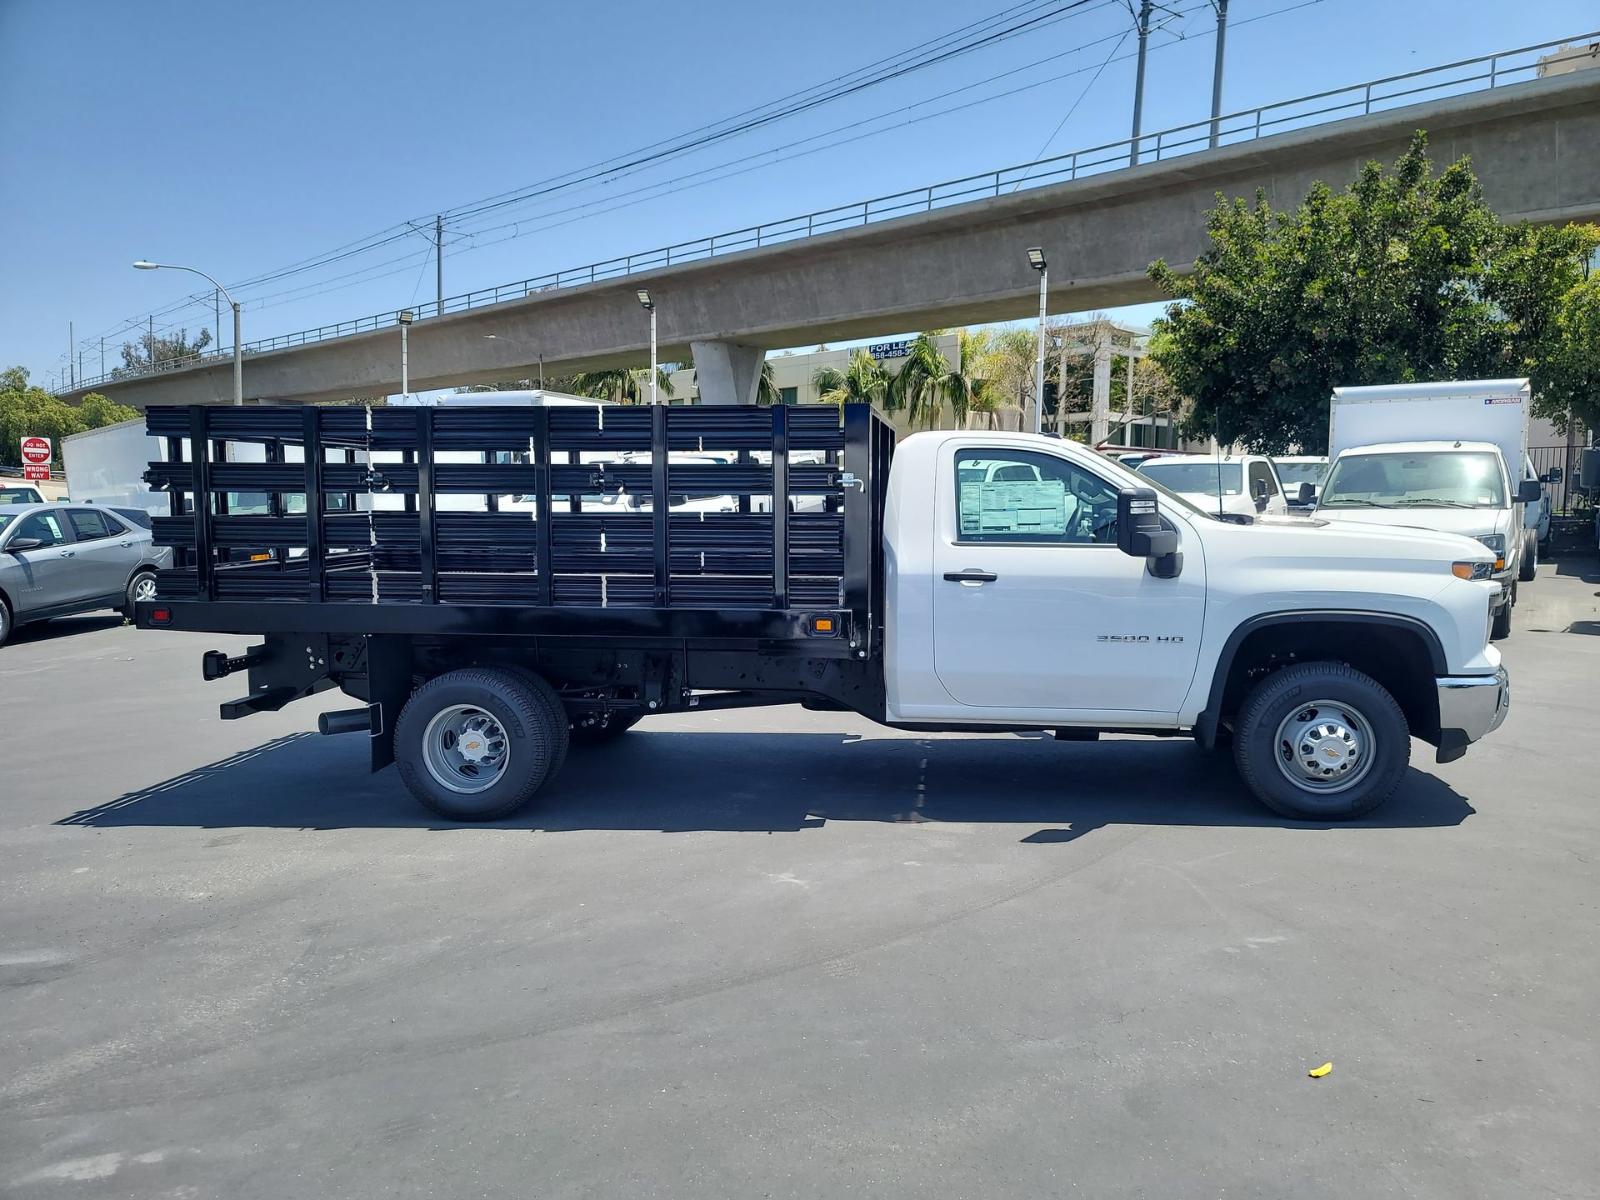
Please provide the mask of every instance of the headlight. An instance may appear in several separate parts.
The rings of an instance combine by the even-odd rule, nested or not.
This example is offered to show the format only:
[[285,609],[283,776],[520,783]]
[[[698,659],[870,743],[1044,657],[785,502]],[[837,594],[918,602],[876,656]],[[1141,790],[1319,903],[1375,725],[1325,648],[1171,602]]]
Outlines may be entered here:
[[1506,543],[1504,535],[1500,534],[1481,535],[1478,539],[1483,545],[1495,554],[1494,571],[1503,570],[1505,566]]
[[1495,564],[1487,561],[1474,562],[1458,561],[1451,564],[1452,573],[1458,578],[1465,580],[1491,580]]

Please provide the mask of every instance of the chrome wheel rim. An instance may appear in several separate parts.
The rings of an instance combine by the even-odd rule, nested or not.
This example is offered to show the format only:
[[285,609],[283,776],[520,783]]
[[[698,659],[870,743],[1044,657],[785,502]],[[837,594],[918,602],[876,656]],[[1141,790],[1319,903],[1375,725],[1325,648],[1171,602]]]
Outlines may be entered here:
[[1279,724],[1275,741],[1277,766],[1286,779],[1298,787],[1321,794],[1341,793],[1357,785],[1371,769],[1375,746],[1370,722],[1356,707],[1344,702],[1322,699],[1296,706]]
[[504,777],[509,765],[509,740],[498,720],[486,710],[470,705],[452,705],[438,712],[428,724],[423,737],[424,763],[432,778],[443,787],[459,794],[476,794],[488,790]]
[[152,576],[142,576],[135,581],[133,589],[133,598],[136,602],[141,601],[150,601],[156,598],[156,579]]

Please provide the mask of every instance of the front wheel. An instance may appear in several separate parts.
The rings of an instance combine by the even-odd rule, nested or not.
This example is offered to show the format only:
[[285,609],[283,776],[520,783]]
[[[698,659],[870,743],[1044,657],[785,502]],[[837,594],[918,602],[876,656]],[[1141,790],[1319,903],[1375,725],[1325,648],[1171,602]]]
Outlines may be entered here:
[[1539,541],[1536,530],[1529,530],[1525,536],[1525,542],[1519,568],[1518,579],[1522,582],[1530,582],[1535,579],[1538,566]]
[[428,809],[452,821],[490,821],[505,817],[529,801],[559,764],[566,733],[564,713],[559,719],[535,682],[517,671],[469,668],[438,675],[415,691],[403,709],[395,728],[395,756],[400,775],[413,795]]
[[1509,597],[1500,607],[1494,610],[1490,630],[1490,636],[1492,640],[1500,640],[1510,636],[1512,629],[1512,601]]
[[10,635],[13,625],[12,614],[5,599],[0,596],[0,645],[4,645]]
[[1306,663],[1283,669],[1261,681],[1246,698],[1236,729],[1234,749],[1236,765],[1248,788],[1275,813],[1297,820],[1329,821],[1355,819],[1377,807],[1392,793],[1409,764],[1410,736],[1405,716],[1389,692],[1369,676],[1341,663]]

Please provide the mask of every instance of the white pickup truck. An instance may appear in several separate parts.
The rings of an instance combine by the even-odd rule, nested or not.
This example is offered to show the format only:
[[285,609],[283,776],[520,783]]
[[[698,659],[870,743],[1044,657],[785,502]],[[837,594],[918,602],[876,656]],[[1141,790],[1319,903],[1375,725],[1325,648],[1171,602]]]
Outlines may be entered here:
[[[570,741],[604,741],[650,715],[798,702],[913,730],[1052,730],[1059,739],[1093,741],[1102,733],[1192,736],[1206,748],[1229,743],[1247,787],[1273,810],[1296,819],[1337,820],[1363,815],[1390,795],[1407,769],[1415,736],[1449,762],[1502,722],[1510,700],[1507,675],[1487,636],[1493,556],[1480,543],[1452,534],[1283,517],[1230,524],[1082,445],[1032,434],[968,431],[918,433],[900,444],[867,408],[687,409],[521,417],[503,431],[489,412],[384,414],[369,432],[340,411],[306,415],[305,437],[327,448],[374,437],[399,450],[421,445],[416,471],[384,468],[388,487],[418,490],[415,512],[367,516],[329,512],[314,493],[303,514],[238,530],[209,506],[185,504],[156,531],[187,554],[155,603],[139,606],[141,627],[265,634],[246,657],[207,654],[207,679],[249,668],[249,692],[222,709],[233,718],[337,686],[367,707],[321,717],[324,732],[368,732],[376,769],[393,762],[420,801],[453,820],[498,819],[530,799],[558,769]],[[769,495],[772,512],[610,514],[568,510],[569,489]],[[361,468],[230,466],[224,480],[180,462],[156,465],[152,477],[172,490],[323,485],[348,492]],[[526,475],[544,501],[532,513],[429,511],[441,492],[500,491]],[[206,548],[244,535],[322,544],[301,563],[222,564]],[[733,445],[773,452],[773,465],[673,465],[668,447]],[[465,467],[426,460],[428,444],[470,448],[530,447],[530,464]],[[621,438],[653,462],[590,466],[577,459]],[[229,416],[228,439],[296,436],[270,413],[257,430]],[[151,409],[152,430],[186,429],[187,411]],[[834,510],[788,513],[795,494],[827,495]],[[781,468],[795,450],[827,461]]]

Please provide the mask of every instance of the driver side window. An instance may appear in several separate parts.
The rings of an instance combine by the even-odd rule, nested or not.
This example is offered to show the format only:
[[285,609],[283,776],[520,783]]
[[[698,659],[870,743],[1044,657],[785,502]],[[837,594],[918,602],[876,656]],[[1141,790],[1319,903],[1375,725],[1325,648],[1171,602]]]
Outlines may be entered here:
[[964,543],[1085,544],[1115,544],[1117,489],[1097,475],[1063,459],[1045,453],[995,448],[958,450],[955,457],[957,540]]

